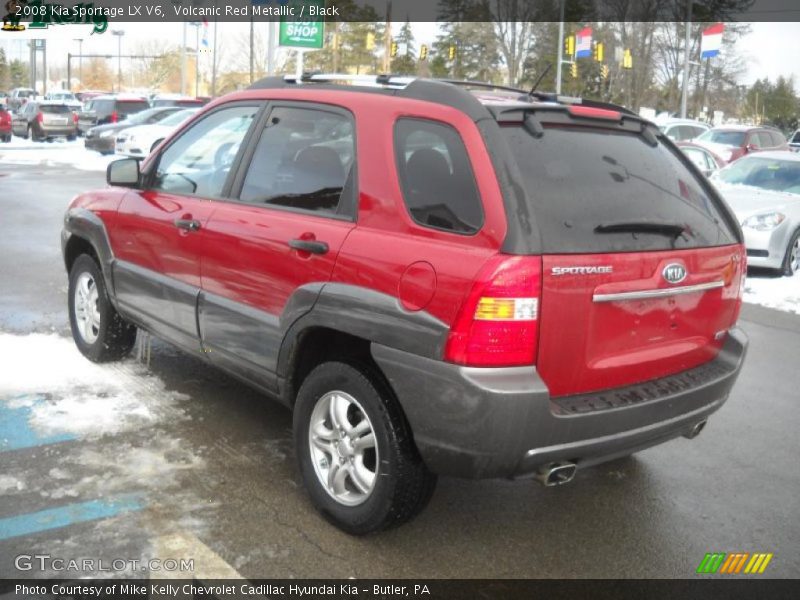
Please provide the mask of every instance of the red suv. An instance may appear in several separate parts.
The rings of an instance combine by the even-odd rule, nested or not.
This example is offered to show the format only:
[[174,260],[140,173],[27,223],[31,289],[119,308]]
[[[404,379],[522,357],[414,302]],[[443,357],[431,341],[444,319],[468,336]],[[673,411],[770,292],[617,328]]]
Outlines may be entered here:
[[744,284],[745,252],[737,220],[695,166],[652,124],[624,110],[536,95],[420,79],[271,78],[215,101],[175,132],[141,165],[131,158],[110,163],[107,176],[111,187],[77,196],[66,213],[62,244],[69,280],[69,312],[74,339],[80,351],[93,361],[120,359],[131,350],[138,326],[249,383],[293,409],[296,458],[312,501],[330,521],[350,533],[361,534],[402,523],[424,508],[439,474],[478,478],[535,477],[547,485],[567,482],[580,469],[681,436],[694,437],[726,399],[740,370],[747,343],[736,324]]

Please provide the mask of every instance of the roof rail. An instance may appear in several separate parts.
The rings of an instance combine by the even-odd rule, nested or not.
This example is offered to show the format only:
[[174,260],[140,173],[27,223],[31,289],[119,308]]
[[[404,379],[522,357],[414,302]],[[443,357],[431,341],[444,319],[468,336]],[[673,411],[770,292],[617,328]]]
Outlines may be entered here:
[[507,86],[491,84],[492,83],[469,80],[443,79],[437,79],[439,81],[462,87],[474,87],[478,88],[513,92],[528,95],[527,91],[517,88]]
[[388,89],[403,89],[413,81],[414,77],[399,76],[386,74],[372,75],[360,75],[314,72],[304,72],[299,78],[295,75],[288,75],[281,77],[267,77],[252,84],[248,89],[262,89],[272,87],[283,87],[288,84],[311,84],[309,83],[359,86],[375,88],[376,87]]

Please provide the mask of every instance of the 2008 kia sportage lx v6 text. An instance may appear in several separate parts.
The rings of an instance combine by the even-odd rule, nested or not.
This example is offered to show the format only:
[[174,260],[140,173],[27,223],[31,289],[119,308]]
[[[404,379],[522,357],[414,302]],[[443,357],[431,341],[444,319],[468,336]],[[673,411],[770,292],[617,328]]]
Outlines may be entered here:
[[118,360],[132,349],[137,327],[157,335],[275,397],[293,410],[296,459],[313,504],[331,521],[349,533],[361,534],[397,525],[417,514],[431,497],[438,474],[478,478],[536,477],[548,485],[569,481],[577,470],[681,436],[694,437],[726,399],[743,362],[747,340],[737,327],[746,263],[740,227],[712,186],[655,126],[620,108],[488,86],[392,77],[306,76],[299,79],[269,78],[215,101],[176,131],[141,165],[131,158],[110,163],[107,176],[111,187],[77,196],[65,216],[62,244],[69,280],[69,311],[74,339],[80,351],[93,361]]

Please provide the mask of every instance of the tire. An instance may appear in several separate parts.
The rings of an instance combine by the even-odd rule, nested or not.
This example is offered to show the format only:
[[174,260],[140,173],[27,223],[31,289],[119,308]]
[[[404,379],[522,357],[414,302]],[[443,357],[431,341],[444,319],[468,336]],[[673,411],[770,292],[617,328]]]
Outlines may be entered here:
[[66,141],[71,142],[75,141],[76,140],[76,136],[74,135],[70,135],[66,137]]
[[40,138],[36,136],[32,125],[28,125],[28,135],[27,137],[32,141],[37,142],[35,141],[40,141]]
[[788,276],[793,276],[800,268],[800,228],[791,236],[784,259],[782,270],[783,275]]
[[[349,534],[362,535],[395,527],[413,518],[427,505],[435,488],[436,476],[427,470],[414,444],[409,427],[400,408],[387,385],[366,366],[354,363],[326,362],[312,369],[298,391],[293,418],[295,450],[302,478],[314,505],[328,521]],[[325,484],[335,466],[338,473],[346,472],[338,481],[339,495]],[[331,420],[331,403],[339,407],[337,420],[347,436],[336,432],[336,422]],[[311,424],[320,435],[315,435],[316,444],[311,447]],[[376,446],[369,448],[370,431]]]
[[[101,270],[93,257],[83,254],[76,259],[70,272],[68,303],[70,323],[73,338],[80,352],[92,362],[108,362],[124,358],[132,350],[136,337],[136,327],[122,319],[110,302]],[[94,306],[93,314],[87,315],[87,310]]]

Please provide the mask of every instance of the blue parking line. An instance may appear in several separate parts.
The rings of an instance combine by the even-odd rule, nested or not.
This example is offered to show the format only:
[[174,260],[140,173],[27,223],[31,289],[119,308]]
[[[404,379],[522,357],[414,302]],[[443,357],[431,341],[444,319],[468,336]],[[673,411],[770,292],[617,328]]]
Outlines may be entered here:
[[142,509],[144,505],[141,495],[129,495],[110,500],[95,500],[46,509],[37,512],[0,519],[0,541],[21,536],[28,535],[81,523],[108,518]]
[[10,407],[9,402],[20,402],[36,404],[46,402],[46,398],[39,394],[25,395],[0,400],[0,452],[20,449],[76,439],[74,435],[66,433],[40,434],[30,424],[32,411],[30,406]]

